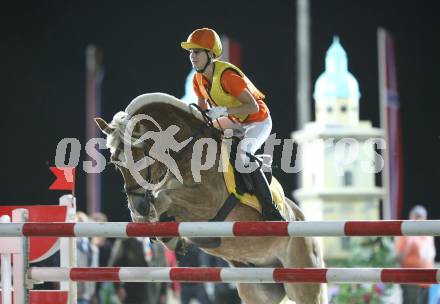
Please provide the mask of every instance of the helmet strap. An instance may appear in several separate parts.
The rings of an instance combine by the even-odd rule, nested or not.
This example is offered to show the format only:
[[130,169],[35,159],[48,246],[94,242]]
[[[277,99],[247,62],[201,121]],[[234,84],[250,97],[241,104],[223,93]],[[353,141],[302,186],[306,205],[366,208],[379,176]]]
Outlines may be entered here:
[[205,50],[205,52],[207,56],[208,59],[207,62],[202,69],[197,69],[195,70],[199,73],[204,73],[207,68],[208,67],[211,62],[212,64],[212,60],[208,53],[208,50]]

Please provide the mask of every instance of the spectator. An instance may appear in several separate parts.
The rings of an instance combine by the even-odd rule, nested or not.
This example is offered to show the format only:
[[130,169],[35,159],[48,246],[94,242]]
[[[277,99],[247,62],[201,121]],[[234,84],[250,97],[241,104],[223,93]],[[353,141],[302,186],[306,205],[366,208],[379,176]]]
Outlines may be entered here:
[[[167,267],[176,267],[178,266],[177,261],[177,259],[175,251],[173,251],[163,246],[165,249],[164,248],[165,262]],[[179,304],[180,302],[181,287],[181,283],[176,281],[172,281],[174,282],[170,282],[168,287],[171,292],[170,294],[170,298],[173,299],[179,299],[178,302]]]
[[[104,267],[108,266],[109,261],[113,243],[109,238],[101,237],[92,237],[91,241],[93,245],[95,245],[98,249],[99,255],[99,259],[98,261],[99,267]],[[105,284],[101,282],[96,282],[96,290],[95,297],[96,299],[94,303],[100,304],[104,304],[105,302],[102,296],[100,295],[104,295],[102,289]],[[107,216],[103,213],[99,212],[94,212],[90,217],[92,221],[97,222],[107,222],[108,220]]]
[[[143,238],[128,238],[126,239],[117,239],[114,244],[109,262],[109,266],[120,267],[142,267],[157,266],[156,248],[153,249],[153,255],[151,258],[150,263],[147,262],[146,255],[147,254],[145,246],[146,244]],[[115,288],[114,288],[120,302],[128,304],[157,304],[162,303],[167,300],[162,297],[165,284],[163,283],[154,283],[132,282],[122,283],[114,283]],[[162,252],[162,261],[163,259],[163,250]]]
[[[192,299],[197,300],[201,304],[211,304],[203,283],[181,283],[181,304],[189,304]],[[187,251],[185,255],[177,255],[178,265],[181,267],[201,267],[201,251],[195,246],[191,244],[188,244]]]
[[[145,253],[145,258],[149,267],[167,267],[167,262],[166,258],[165,247],[160,243],[155,243],[151,242],[150,238],[143,238],[143,241]],[[148,304],[151,303],[163,304],[168,303],[169,300],[167,292],[169,283],[161,282],[155,283],[149,283],[148,286],[149,293],[148,296],[149,299]]]
[[[406,237],[397,237],[395,242],[396,258],[402,268],[433,268],[435,255],[436,254],[435,250],[434,239],[432,236],[408,236]],[[429,285],[407,285],[401,284],[402,292],[403,304],[428,304],[429,289]],[[422,205],[417,205],[412,208],[409,214],[409,220],[427,220],[427,210]]]
[[[213,304],[241,304],[241,300],[238,294],[236,287],[234,283],[215,283],[213,287],[214,290],[213,295]],[[230,267],[226,261],[218,257],[208,254],[204,254],[205,260],[206,260],[205,264],[210,267]]]
[[[78,267],[98,267],[98,247],[91,242],[89,238],[85,237],[78,237],[76,242],[77,246],[77,263]],[[78,282],[77,284],[78,304],[91,304],[92,300],[95,295],[96,282]],[[89,218],[84,212],[78,211],[76,214],[76,222],[89,222]]]
[[[99,249],[99,266],[102,267],[106,267],[108,264],[113,244],[113,242],[107,238],[103,237],[92,237],[92,243],[96,245]],[[95,222],[107,222],[108,220],[107,216],[104,214],[100,212],[94,212],[90,217],[91,220]]]

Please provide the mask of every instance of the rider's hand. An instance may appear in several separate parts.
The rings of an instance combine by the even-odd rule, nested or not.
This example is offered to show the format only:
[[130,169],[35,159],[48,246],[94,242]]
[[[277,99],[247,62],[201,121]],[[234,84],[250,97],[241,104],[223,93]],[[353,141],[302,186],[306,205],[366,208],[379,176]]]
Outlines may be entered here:
[[227,108],[225,107],[219,106],[221,107],[215,107],[209,110],[208,109],[207,115],[213,120],[217,119],[223,116],[227,116],[228,115]]

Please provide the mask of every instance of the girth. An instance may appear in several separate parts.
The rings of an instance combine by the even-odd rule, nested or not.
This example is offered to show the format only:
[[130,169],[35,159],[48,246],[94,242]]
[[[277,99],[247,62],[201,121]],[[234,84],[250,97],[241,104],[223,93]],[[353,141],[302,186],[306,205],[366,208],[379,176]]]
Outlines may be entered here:
[[[221,207],[218,211],[216,215],[208,221],[211,222],[223,222],[226,218],[234,208],[236,206],[240,203],[238,199],[234,194],[230,194]],[[197,238],[189,238],[195,245],[201,248],[211,249],[218,248],[221,244],[221,237],[199,237]],[[168,216],[165,211],[160,217],[160,222],[176,221],[174,216]]]

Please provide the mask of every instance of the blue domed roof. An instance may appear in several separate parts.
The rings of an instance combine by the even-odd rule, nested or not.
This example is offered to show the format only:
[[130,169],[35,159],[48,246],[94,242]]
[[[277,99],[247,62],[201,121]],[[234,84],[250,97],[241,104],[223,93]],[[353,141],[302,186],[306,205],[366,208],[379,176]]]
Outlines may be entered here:
[[326,54],[325,65],[325,72],[320,75],[315,83],[314,98],[317,101],[323,99],[333,98],[338,99],[342,98],[347,99],[359,99],[360,95],[359,86],[357,81],[353,75],[348,70],[348,62],[347,55],[340,43],[338,37],[334,37],[333,42]]

